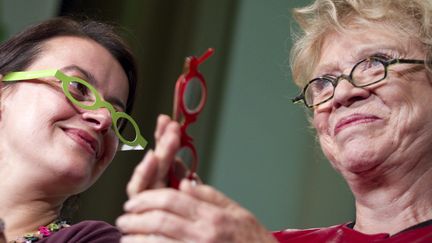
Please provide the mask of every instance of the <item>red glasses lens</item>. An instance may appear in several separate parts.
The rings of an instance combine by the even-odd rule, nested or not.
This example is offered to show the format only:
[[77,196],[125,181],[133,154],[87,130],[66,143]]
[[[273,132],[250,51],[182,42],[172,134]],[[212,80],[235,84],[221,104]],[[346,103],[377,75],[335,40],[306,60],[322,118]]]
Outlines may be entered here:
[[177,152],[175,162],[172,169],[173,169],[173,173],[174,175],[179,181],[189,176],[190,174],[195,172],[196,157],[193,151],[190,147],[186,146],[184,146]]
[[186,111],[191,114],[193,114],[199,112],[202,108],[204,104],[205,94],[205,88],[202,81],[196,77],[193,77],[193,78],[187,81],[183,95],[183,102],[185,106]]

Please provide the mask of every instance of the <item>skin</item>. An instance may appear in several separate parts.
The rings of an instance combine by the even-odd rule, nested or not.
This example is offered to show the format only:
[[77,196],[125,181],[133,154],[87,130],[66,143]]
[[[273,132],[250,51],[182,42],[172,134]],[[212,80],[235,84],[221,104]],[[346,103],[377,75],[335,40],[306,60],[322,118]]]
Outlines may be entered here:
[[[432,95],[432,87],[429,75],[423,65],[397,64],[390,67],[386,80],[365,88],[356,88],[345,80],[341,81],[335,91],[333,99],[321,105],[314,110],[313,124],[316,129],[322,149],[334,168],[342,174],[353,192],[356,202],[356,222],[355,229],[365,233],[396,233],[408,227],[432,218],[431,205],[432,194],[428,188],[432,178],[431,153],[430,149],[432,134],[430,127],[432,119]],[[347,33],[331,34],[324,41],[321,58],[314,72],[314,77],[326,74],[340,75],[341,73],[348,74],[355,63],[368,56],[378,53],[384,53],[394,58],[425,59],[425,51],[422,44],[412,39],[402,37],[389,27],[381,25],[382,28],[354,28]]]
[[[111,127],[111,117],[107,109],[90,111],[75,107],[66,97],[58,86],[47,85],[55,83],[51,78],[44,80],[25,81],[16,83],[2,90],[0,112],[0,177],[4,178],[1,185],[2,197],[0,204],[0,214],[6,225],[5,235],[7,239],[13,239],[27,232],[34,232],[39,226],[48,224],[57,218],[63,202],[69,196],[82,192],[94,183],[113,158],[119,141]],[[41,54],[27,70],[62,69],[67,75],[79,77],[92,83],[105,99],[119,109],[126,103],[128,92],[128,84],[126,75],[120,65],[107,50],[92,40],[74,37],[56,37],[45,42]],[[95,140],[94,150],[79,134],[83,133]],[[86,76],[80,69],[89,73],[91,77]]]
[[[383,233],[394,234],[413,225],[432,218],[432,199],[430,183],[432,179],[431,152],[432,131],[430,124],[432,120],[432,88],[430,76],[421,65],[398,64],[391,66],[386,80],[366,88],[357,88],[344,80],[337,86],[334,98],[314,109],[313,124],[316,129],[322,149],[334,168],[341,173],[351,188],[356,200],[356,220],[355,229],[366,234]],[[128,186],[129,199],[124,206],[125,214],[117,219],[117,225],[125,234],[121,242],[276,242],[252,214],[210,186],[200,185],[192,186],[188,181],[183,181],[179,191],[160,187],[164,185],[164,175],[178,147],[179,139],[178,124],[166,116],[160,116],[155,135],[159,152],[150,151],[136,170]],[[421,43],[407,37],[403,37],[387,26],[375,23],[373,28],[364,27],[345,32],[329,34],[323,44],[320,60],[312,76],[349,74],[354,64],[378,51],[396,58],[424,59],[425,50]],[[156,190],[145,190],[153,187],[149,180],[155,185]]]
[[165,188],[165,179],[169,166],[174,159],[175,153],[179,148],[180,140],[180,125],[165,115],[161,115],[158,119],[155,137],[157,145],[155,151],[149,151],[142,162],[136,168],[127,188],[129,199],[124,206],[125,214],[118,218],[117,225],[125,234],[122,238],[121,243],[132,242],[242,242],[277,242],[250,212],[210,186],[193,184],[186,179],[181,182],[179,190]]

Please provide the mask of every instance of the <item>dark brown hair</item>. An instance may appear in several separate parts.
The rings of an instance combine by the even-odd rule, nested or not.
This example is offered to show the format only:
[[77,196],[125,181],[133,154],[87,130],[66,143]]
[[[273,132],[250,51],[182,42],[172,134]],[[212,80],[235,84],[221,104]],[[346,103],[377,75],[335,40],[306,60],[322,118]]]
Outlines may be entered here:
[[137,70],[135,60],[130,49],[117,32],[118,31],[114,26],[107,24],[87,19],[83,20],[78,20],[67,17],[56,17],[48,20],[36,25],[33,25],[0,44],[0,74],[5,74],[12,71],[22,71],[33,63],[41,53],[43,44],[51,38],[62,36],[71,36],[92,39],[108,50],[111,54],[120,64],[124,70],[127,76],[129,85],[129,91],[126,106],[126,112],[130,114],[134,103],[137,80]]
[[[130,114],[132,109],[135,98],[135,92],[137,84],[137,71],[135,59],[130,49],[123,39],[117,32],[118,31],[114,26],[107,24],[87,19],[83,20],[79,20],[66,17],[57,17],[32,26],[13,36],[4,42],[0,44],[0,74],[5,74],[12,71],[23,71],[33,63],[39,56],[42,52],[44,43],[53,38],[63,36],[69,36],[87,38],[95,41],[108,50],[111,54],[120,64],[127,75],[129,86],[129,91],[126,106],[126,113]],[[78,201],[79,195],[75,195],[68,198],[64,203],[60,214],[60,218],[65,219],[71,219],[78,206]]]

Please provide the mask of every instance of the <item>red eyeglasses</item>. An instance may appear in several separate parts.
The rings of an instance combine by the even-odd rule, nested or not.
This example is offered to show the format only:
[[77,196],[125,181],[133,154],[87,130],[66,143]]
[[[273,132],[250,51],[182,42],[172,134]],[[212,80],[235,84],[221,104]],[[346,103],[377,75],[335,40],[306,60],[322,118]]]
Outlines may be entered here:
[[171,166],[169,176],[170,186],[174,188],[178,188],[180,181],[185,178],[192,180],[196,179],[195,177],[198,165],[198,156],[193,142],[193,138],[187,134],[187,129],[190,124],[196,121],[205,104],[207,96],[207,87],[203,76],[198,70],[198,66],[202,63],[214,53],[214,48],[210,48],[200,57],[191,56],[186,58],[184,66],[184,72],[181,74],[176,83],[174,96],[173,115],[173,119],[179,122],[181,126],[181,134],[180,149],[176,156],[176,160]]

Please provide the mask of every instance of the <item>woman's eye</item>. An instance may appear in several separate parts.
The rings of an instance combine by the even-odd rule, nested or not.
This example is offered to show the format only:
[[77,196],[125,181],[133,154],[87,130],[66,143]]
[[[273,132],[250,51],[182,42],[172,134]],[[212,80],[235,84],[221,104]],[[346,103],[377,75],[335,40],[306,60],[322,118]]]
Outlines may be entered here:
[[332,83],[328,80],[323,78],[317,78],[319,79],[315,79],[312,83],[310,83],[306,91],[306,93],[305,95],[310,97],[314,99],[320,97],[326,96],[330,93],[332,93],[333,87]]
[[91,92],[87,86],[79,82],[75,81],[71,81],[69,84],[69,89],[74,96],[76,96],[75,98],[83,99],[89,97],[91,94]]
[[313,86],[314,90],[318,91],[319,92],[323,90],[328,88],[328,87],[332,86],[331,82],[323,78],[319,78],[321,79],[317,79],[313,82]]
[[355,69],[355,72],[361,72],[373,70],[377,69],[381,70],[384,66],[383,63],[386,62],[386,59],[382,59],[374,56],[366,59],[360,63],[359,63]]
[[365,61],[365,63],[364,67],[367,68],[372,68],[377,66],[381,66],[382,65],[382,61],[374,57],[370,58]]

